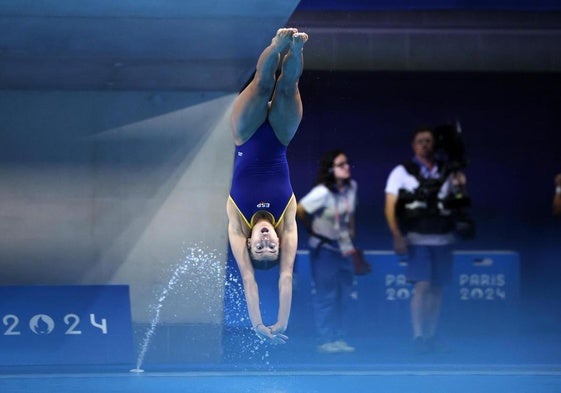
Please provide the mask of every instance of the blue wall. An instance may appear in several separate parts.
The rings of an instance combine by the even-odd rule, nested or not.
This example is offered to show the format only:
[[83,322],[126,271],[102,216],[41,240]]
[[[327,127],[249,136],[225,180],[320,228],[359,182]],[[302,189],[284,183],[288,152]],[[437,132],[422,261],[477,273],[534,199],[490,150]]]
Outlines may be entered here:
[[524,10],[536,10],[561,9],[561,3],[557,0],[425,0],[421,1],[411,0],[301,0],[298,9],[303,10],[380,10],[391,9],[395,10],[404,9],[501,9]]
[[[561,293],[557,284],[557,277],[561,271],[561,219],[551,217],[554,175],[561,171],[561,74],[451,73],[316,72],[307,70],[301,78],[300,86],[304,104],[304,117],[299,130],[289,149],[289,160],[296,197],[302,197],[314,183],[317,160],[325,150],[338,147],[346,150],[353,165],[353,176],[359,182],[358,244],[365,249],[391,249],[391,240],[383,217],[384,187],[390,169],[411,156],[410,136],[413,129],[422,124],[434,125],[457,120],[462,123],[470,164],[466,170],[470,194],[473,200],[472,216],[477,220],[478,235],[475,240],[458,243],[458,249],[486,249],[513,250],[520,253],[521,265],[522,297],[525,302],[553,311],[554,316],[561,319],[557,298]],[[306,235],[301,234],[300,247],[305,247]]]

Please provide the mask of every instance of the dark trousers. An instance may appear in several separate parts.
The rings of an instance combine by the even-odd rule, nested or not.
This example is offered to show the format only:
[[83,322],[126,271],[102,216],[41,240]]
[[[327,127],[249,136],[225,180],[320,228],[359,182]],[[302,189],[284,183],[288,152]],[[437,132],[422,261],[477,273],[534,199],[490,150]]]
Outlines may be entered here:
[[314,289],[313,298],[314,315],[317,333],[320,344],[344,338],[349,322],[349,304],[352,300],[353,293],[356,289],[352,258],[343,256],[338,252],[321,248],[311,252],[311,269]]

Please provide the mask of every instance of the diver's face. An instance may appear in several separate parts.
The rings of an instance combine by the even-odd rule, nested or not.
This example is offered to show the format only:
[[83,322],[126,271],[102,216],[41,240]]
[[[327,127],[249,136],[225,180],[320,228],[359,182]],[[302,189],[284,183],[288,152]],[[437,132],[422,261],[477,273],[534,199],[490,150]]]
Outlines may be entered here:
[[258,222],[253,228],[251,236],[248,240],[248,245],[249,251],[254,260],[274,260],[278,258],[279,254],[279,239],[273,226],[267,222]]

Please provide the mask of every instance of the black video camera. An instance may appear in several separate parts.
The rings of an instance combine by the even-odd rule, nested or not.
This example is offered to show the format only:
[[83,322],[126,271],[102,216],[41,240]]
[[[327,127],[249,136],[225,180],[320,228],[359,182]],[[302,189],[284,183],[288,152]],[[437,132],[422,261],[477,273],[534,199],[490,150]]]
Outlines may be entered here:
[[[435,158],[443,167],[446,177],[450,174],[464,169],[468,166],[468,162],[462,130],[460,123],[456,122],[455,124],[446,124],[440,125],[434,128],[435,148]],[[471,200],[464,187],[459,187],[450,194],[447,198],[442,201],[445,207],[454,212],[456,227],[456,231],[460,237],[467,239],[475,238],[475,223],[469,216],[465,209],[471,207]]]
[[455,124],[444,124],[435,127],[433,131],[435,142],[434,148],[435,160],[444,166],[444,171],[446,176],[452,173],[466,168],[468,164],[464,140],[460,123],[456,122]]
[[[407,171],[415,176],[419,181],[419,187],[412,192],[402,189],[399,193],[397,210],[403,221],[414,220],[427,215],[438,216],[442,208],[451,211],[451,218],[453,217],[455,230],[459,236],[465,239],[469,239],[475,237],[475,224],[466,211],[472,204],[464,186],[454,187],[446,198],[438,199],[438,192],[448,176],[467,167],[468,161],[460,122],[453,124],[445,124],[437,126],[433,130],[434,142],[434,158],[441,169],[441,176],[437,179],[431,179],[421,178],[417,168],[406,165]],[[418,207],[405,208],[406,205],[414,204]]]

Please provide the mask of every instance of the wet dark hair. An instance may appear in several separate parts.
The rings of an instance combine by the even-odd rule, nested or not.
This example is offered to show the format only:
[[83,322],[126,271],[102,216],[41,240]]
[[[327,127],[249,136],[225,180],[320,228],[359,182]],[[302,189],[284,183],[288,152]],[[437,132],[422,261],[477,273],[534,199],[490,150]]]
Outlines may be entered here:
[[[324,185],[333,192],[338,192],[336,185],[336,180],[334,174],[333,164],[336,157],[342,154],[348,157],[344,151],[340,149],[336,149],[325,152],[320,159],[316,179],[316,185],[322,184]],[[345,183],[350,185],[350,177],[349,179],[345,179]]]
[[250,260],[254,269],[259,270],[268,270],[277,266],[280,262],[280,254],[279,252],[279,257],[273,260],[257,260],[253,259],[250,252]]

